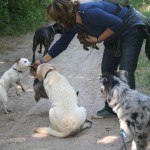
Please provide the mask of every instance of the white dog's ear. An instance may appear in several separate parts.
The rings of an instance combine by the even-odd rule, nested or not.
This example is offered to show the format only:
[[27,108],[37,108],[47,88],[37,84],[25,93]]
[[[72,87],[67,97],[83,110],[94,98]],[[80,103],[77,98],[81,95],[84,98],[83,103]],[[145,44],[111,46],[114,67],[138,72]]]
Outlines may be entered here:
[[15,61],[15,63],[18,63],[19,62],[21,58],[17,58]]

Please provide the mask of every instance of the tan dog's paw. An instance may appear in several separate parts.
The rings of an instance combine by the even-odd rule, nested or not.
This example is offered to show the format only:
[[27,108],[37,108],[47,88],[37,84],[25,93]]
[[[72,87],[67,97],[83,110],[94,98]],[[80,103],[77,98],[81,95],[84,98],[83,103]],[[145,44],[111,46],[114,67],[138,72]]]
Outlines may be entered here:
[[44,134],[48,134],[47,129],[48,128],[42,128],[38,127],[40,128],[36,128],[32,131],[35,133]]
[[36,128],[32,131],[35,133],[40,133],[41,132],[41,128]]

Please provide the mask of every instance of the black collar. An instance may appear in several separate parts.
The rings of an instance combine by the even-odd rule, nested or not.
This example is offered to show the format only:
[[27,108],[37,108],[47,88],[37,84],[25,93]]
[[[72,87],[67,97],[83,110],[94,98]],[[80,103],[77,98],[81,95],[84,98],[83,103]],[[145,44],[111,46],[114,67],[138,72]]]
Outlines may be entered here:
[[56,69],[50,69],[50,71],[49,69],[45,75],[45,78],[44,79],[47,77],[48,73]]
[[53,32],[55,36],[55,30],[53,26],[52,25],[50,26],[53,31]]
[[12,67],[14,70],[20,73],[23,73],[23,71],[17,70],[17,69]]

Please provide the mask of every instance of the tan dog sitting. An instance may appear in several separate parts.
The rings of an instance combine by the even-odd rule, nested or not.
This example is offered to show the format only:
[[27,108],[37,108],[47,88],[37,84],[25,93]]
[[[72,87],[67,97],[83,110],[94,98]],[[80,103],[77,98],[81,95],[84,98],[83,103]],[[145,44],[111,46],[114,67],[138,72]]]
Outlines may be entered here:
[[58,72],[55,68],[55,67],[50,64],[46,63],[39,65],[37,69],[36,76],[39,80],[43,80],[45,90],[51,102],[51,107],[49,111],[49,118],[51,125],[50,127],[44,127],[36,128],[33,132],[50,135],[63,138],[77,133],[82,129],[84,129],[88,127],[91,127],[92,122],[88,120],[88,124],[83,124],[87,121],[86,119],[87,115],[86,110],[84,107],[79,107],[78,105],[78,101],[76,93],[72,86],[69,83],[65,77],[58,73]]

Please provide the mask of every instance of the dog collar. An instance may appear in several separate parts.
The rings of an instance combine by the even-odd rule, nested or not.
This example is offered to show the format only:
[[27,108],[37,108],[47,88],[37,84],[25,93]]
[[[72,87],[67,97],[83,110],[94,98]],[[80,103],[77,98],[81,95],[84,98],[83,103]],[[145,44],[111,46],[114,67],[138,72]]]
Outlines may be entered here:
[[52,29],[54,33],[55,36],[55,30],[53,26],[50,26]]
[[44,79],[47,77],[48,73],[56,69],[50,69],[50,71],[49,69],[45,75],[45,78]]
[[14,70],[20,73],[23,73],[23,71],[18,70],[15,68],[13,68]]

